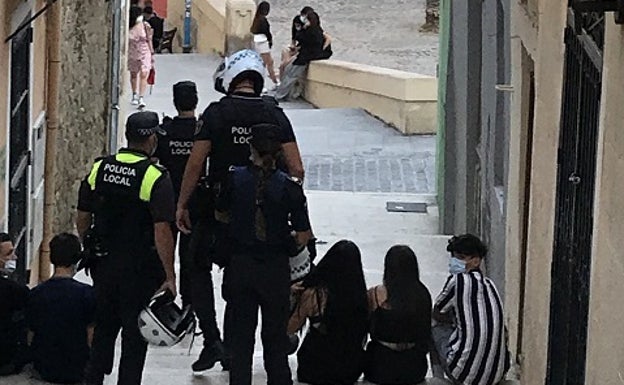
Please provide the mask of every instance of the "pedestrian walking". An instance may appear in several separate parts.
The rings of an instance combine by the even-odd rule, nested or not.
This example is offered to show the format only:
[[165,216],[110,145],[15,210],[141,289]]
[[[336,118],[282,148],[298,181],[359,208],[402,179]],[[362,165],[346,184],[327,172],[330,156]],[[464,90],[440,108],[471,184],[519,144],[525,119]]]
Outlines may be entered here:
[[96,324],[91,355],[87,366],[85,383],[90,384],[102,384],[104,375],[111,373],[114,342],[121,329],[122,347],[118,381],[119,385],[140,385],[148,345],[139,333],[138,316],[157,290],[168,290],[176,296],[176,286],[173,262],[174,256],[174,245],[170,225],[174,218],[174,197],[171,179],[165,169],[153,163],[151,158],[156,147],[159,120],[157,113],[145,111],[129,115],[126,125],[126,136],[128,147],[120,150],[117,154],[97,159],[88,175],[81,184],[79,194],[77,228],[82,239],[91,238],[94,245],[90,266],[96,294]]
[[[252,165],[232,168],[228,181],[217,202],[216,208],[219,220],[228,223],[227,244],[231,246],[231,258],[225,278],[228,286],[228,302],[231,307],[231,351],[230,385],[252,385],[252,361],[259,308],[262,314],[262,329],[261,334],[264,353],[264,365],[267,372],[267,383],[277,385],[292,385],[292,377],[287,358],[290,344],[286,333],[290,303],[290,273],[289,254],[292,242],[303,248],[311,237],[310,226],[301,180],[290,176],[276,168],[281,145],[280,127],[267,124],[251,126],[251,157]],[[291,234],[291,225],[295,233],[294,238]]]
[[277,87],[278,81],[274,68],[274,61],[271,54],[271,50],[273,46],[273,39],[269,23],[267,17],[270,11],[270,4],[263,0],[258,6],[250,30],[253,35],[254,41],[254,47],[256,51],[261,56],[270,78]]
[[[210,104],[199,121],[194,144],[186,167],[177,205],[176,220],[179,229],[186,233],[194,232],[199,239],[209,240],[210,246],[200,248],[208,251],[201,263],[194,265],[194,279],[207,290],[213,286],[212,275],[212,263],[228,268],[215,249],[216,241],[222,233],[214,217],[214,200],[226,179],[230,166],[245,166],[250,164],[250,154],[249,143],[251,136],[251,127],[261,123],[270,123],[280,127],[281,156],[277,166],[298,178],[303,178],[303,166],[293,130],[289,120],[273,98],[260,96],[264,83],[264,65],[259,55],[251,50],[244,50],[236,53],[224,61],[215,74],[215,89],[227,95],[220,100]],[[193,371],[200,372],[211,368],[219,361],[226,369],[228,365],[220,338],[204,335],[204,347],[199,358],[192,366]],[[208,192],[201,198],[199,204],[206,207],[207,216],[193,226],[189,213],[189,202],[200,178],[205,171],[205,161],[210,158],[206,184]],[[229,306],[226,306],[224,329],[224,337],[226,349],[229,335],[228,328]],[[203,316],[198,310],[197,314],[201,324]],[[211,289],[208,295],[214,295]],[[215,314],[213,309],[210,318]]]
[[153,31],[150,25],[144,19],[142,8],[132,6],[129,13],[128,52],[128,59],[127,64],[130,75],[132,94],[131,103],[141,109],[146,107],[144,99],[149,74],[154,67],[154,49],[152,44],[153,35]]

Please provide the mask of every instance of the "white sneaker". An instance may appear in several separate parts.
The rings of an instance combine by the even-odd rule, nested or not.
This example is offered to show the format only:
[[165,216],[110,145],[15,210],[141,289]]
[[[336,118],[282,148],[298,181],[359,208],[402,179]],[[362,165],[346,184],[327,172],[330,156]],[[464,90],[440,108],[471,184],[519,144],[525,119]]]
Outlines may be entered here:
[[146,103],[144,101],[143,97],[139,97],[138,101],[137,105],[138,103],[138,108],[141,109],[145,108],[146,107]]
[[139,101],[136,95],[133,95],[131,100],[131,104],[134,105],[138,105],[139,103]]

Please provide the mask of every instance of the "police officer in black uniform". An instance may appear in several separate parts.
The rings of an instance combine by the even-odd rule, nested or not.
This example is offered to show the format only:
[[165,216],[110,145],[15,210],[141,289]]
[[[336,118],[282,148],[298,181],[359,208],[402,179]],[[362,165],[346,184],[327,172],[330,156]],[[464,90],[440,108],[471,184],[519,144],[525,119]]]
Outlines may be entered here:
[[[228,182],[218,198],[216,207],[218,220],[229,224],[226,242],[231,247],[231,260],[227,269],[228,293],[231,310],[230,326],[231,330],[230,350],[231,358],[230,385],[252,385],[252,362],[259,307],[262,314],[262,329],[261,334],[264,353],[264,365],[267,372],[267,383],[271,385],[292,385],[292,379],[287,357],[290,346],[286,331],[290,309],[290,272],[289,259],[291,250],[307,244],[311,234],[305,196],[300,179],[292,177],[277,169],[276,165],[281,148],[280,127],[268,124],[252,125],[251,151],[252,165],[232,168]],[[295,236],[291,236],[291,229],[295,231]]]
[[[197,122],[195,112],[198,101],[196,84],[191,81],[182,81],[173,85],[173,102],[178,114],[173,118],[165,117],[161,126],[162,131],[158,133],[158,146],[153,156],[159,160],[160,164],[168,170],[172,181],[176,203],[179,193],[185,168],[192,149]],[[184,306],[191,304],[191,283],[192,261],[189,252],[190,236],[183,233],[179,234],[177,227],[173,226],[172,230],[174,234],[174,243],[177,243],[178,234],[180,239],[179,255],[180,259],[180,292]],[[191,210],[195,216],[197,210]]]
[[[215,88],[219,91],[227,94],[224,98],[209,105],[199,122],[194,145],[186,168],[177,206],[176,218],[178,226],[183,232],[190,232],[192,227],[188,209],[189,200],[202,173],[206,159],[210,157],[208,176],[208,183],[212,192],[211,202],[226,178],[230,166],[244,166],[250,163],[249,141],[251,137],[251,126],[261,123],[270,123],[280,127],[281,161],[282,167],[295,177],[303,178],[303,166],[293,130],[289,120],[274,99],[260,96],[264,82],[264,65],[261,58],[255,51],[243,50],[234,54],[224,62],[215,74]],[[193,370],[197,372],[211,369],[218,360],[227,368],[227,362],[223,360],[223,350],[219,340],[205,339],[204,348],[199,358],[193,365]],[[226,345],[228,338],[228,307],[226,307],[226,318],[224,334]],[[217,237],[215,225],[209,225],[212,239]],[[209,269],[203,276],[213,284]],[[213,253],[212,262],[223,264],[217,260],[218,254]]]
[[86,384],[103,384],[104,374],[110,374],[112,367],[111,356],[115,341],[120,330],[122,337],[122,349],[118,380],[119,385],[140,385],[148,346],[140,334],[138,326],[138,315],[154,293],[160,290],[169,290],[176,296],[174,265],[174,245],[170,225],[174,218],[174,197],[171,179],[165,169],[153,163],[150,158],[156,147],[159,121],[157,113],[145,111],[129,116],[126,125],[127,148],[121,150],[115,155],[97,159],[88,175],[80,186],[78,208],[77,227],[80,235],[83,239],[89,231],[96,240],[99,260],[92,267],[97,304],[95,334],[85,380]]

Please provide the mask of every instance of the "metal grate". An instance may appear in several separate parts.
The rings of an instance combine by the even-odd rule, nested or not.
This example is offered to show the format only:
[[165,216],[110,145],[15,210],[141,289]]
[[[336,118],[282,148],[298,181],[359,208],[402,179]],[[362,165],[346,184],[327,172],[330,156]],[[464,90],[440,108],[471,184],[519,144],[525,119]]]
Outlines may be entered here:
[[593,26],[592,36],[585,29],[579,34],[573,24],[564,31],[566,48],[563,98],[558,159],[558,172],[553,254],[550,331],[547,384],[584,384],[589,303],[590,271],[596,160],[602,77],[602,58],[601,41],[594,40],[594,35],[601,39],[604,34],[604,21]]
[[427,213],[427,203],[403,202],[386,202],[386,210],[389,212],[402,212],[423,213]]

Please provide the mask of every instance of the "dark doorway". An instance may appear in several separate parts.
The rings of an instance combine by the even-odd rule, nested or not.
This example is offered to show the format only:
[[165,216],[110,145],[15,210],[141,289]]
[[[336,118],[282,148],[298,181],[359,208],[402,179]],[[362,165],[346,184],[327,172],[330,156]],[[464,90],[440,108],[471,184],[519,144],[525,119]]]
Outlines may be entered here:
[[565,32],[565,60],[563,97],[558,156],[558,171],[553,253],[549,343],[547,385],[580,385],[585,384],[586,352],[589,306],[593,221],[593,211],[598,133],[602,78],[602,38],[604,34],[604,15],[591,14],[580,17],[570,12],[569,24]]
[[30,49],[32,38],[32,28],[26,28],[11,40],[11,59],[10,80],[11,88],[10,92],[9,173],[10,188],[9,195],[8,230],[15,244],[18,261],[16,278],[19,282],[26,283],[29,278],[27,272],[27,257],[26,253],[28,238],[27,228],[28,208],[28,172],[30,160],[29,145],[30,110]]

